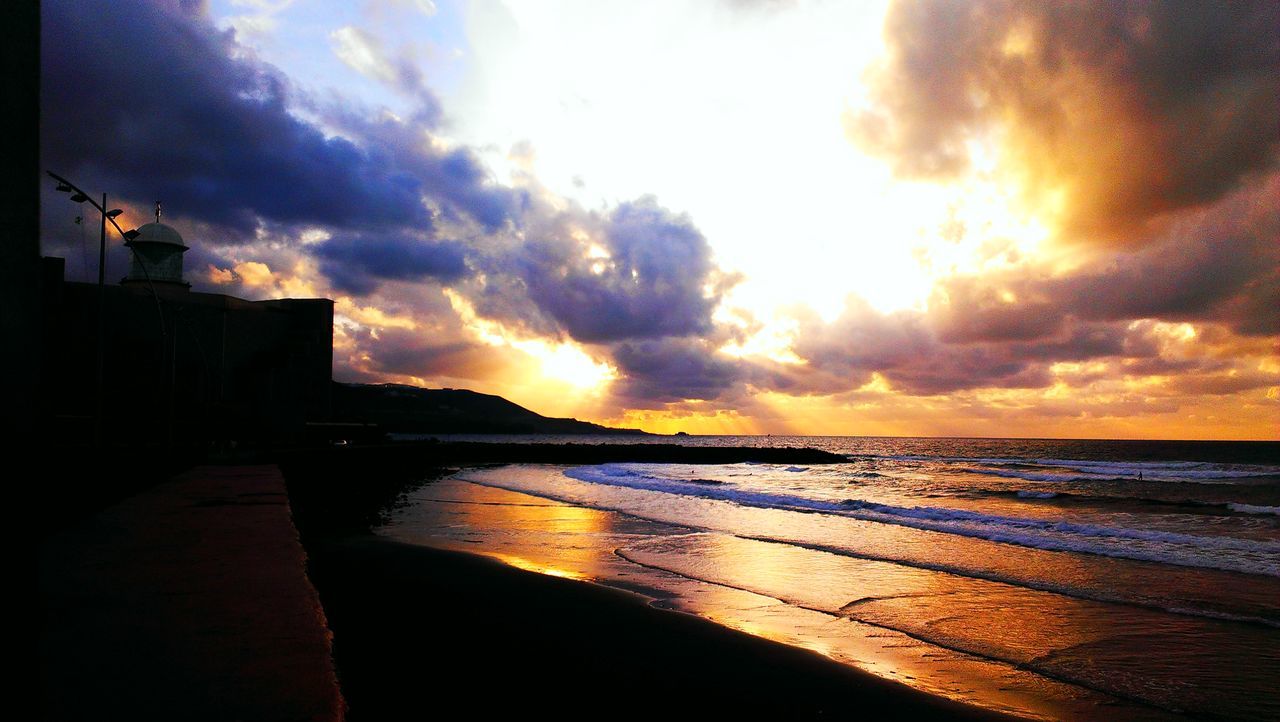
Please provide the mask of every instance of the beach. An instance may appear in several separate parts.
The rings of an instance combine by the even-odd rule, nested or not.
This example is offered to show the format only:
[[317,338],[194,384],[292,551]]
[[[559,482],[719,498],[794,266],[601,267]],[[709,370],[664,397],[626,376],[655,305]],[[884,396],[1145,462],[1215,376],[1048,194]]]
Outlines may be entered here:
[[38,706],[44,719],[293,721],[459,719],[1017,719],[1086,722],[1189,720],[1280,722],[1280,50],[1280,0],[1039,0],[437,2],[433,0],[42,0],[12,14],[9,53],[24,141],[14,162],[9,330],[13,421],[20,514],[37,520]]
[[[43,551],[45,705],[55,718],[86,719],[107,700],[126,717],[164,719],[185,710],[218,719],[227,705],[250,717],[282,704],[315,706],[315,718],[412,719],[445,710],[489,714],[553,713],[557,718],[738,716],[825,719],[897,716],[945,719],[1274,719],[1278,654],[1276,470],[1266,447],[1141,447],[1072,443],[757,439],[761,448],[704,438],[671,444],[432,442],[303,450],[279,455],[279,465],[202,467],[95,511],[81,509],[46,538]],[[286,686],[260,681],[273,674],[292,681]],[[314,690],[285,701],[287,690]]]
[[349,720],[403,719],[430,715],[439,705],[476,714],[527,714],[537,710],[564,719],[596,719],[603,715],[684,718],[707,715],[778,716],[789,719],[848,719],[869,716],[925,716],[938,719],[1002,719],[1003,715],[905,686],[836,662],[820,654],[725,627],[692,614],[654,607],[644,588],[624,590],[525,569],[480,554],[402,542],[368,531],[389,521],[387,513],[404,490],[434,488],[440,478],[460,468],[494,468],[493,460],[602,460],[626,458],[720,461],[767,459],[783,462],[831,460],[813,450],[645,448],[619,444],[463,444],[338,449],[286,455],[282,465],[289,480],[293,511],[308,553],[308,576],[318,590],[334,640],[334,655]]
[[519,569],[476,555],[409,545],[369,535],[309,545],[311,576],[320,593],[334,637],[335,653],[350,720],[428,718],[441,708],[472,716],[549,714],[558,719],[740,717],[770,716],[787,719],[846,719],[903,716],[942,719],[1000,719],[998,715],[919,692],[833,662],[820,655],[731,630],[693,616],[651,608],[640,595]]
[[[638,595],[649,607],[691,615],[796,648],[941,698],[1019,717],[1058,719],[1271,718],[1274,702],[1266,693],[1277,668],[1275,474],[1264,447],[1140,446],[1108,444],[988,443],[982,449],[951,440],[933,447],[844,455],[840,464],[742,460],[715,463],[602,461],[600,453],[565,447],[563,458],[588,455],[587,463],[470,467],[412,490],[375,530],[378,536],[403,544],[484,555],[511,567]],[[683,673],[660,665],[649,677]],[[342,632],[335,629],[340,669]],[[1167,455],[1205,458],[1172,461]]]

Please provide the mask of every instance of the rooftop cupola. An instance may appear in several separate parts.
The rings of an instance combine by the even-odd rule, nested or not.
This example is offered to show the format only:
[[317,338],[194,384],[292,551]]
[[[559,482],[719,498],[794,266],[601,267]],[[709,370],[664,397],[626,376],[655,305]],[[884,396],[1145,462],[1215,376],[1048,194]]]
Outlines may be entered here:
[[161,205],[157,200],[155,211],[155,222],[146,224],[137,229],[138,235],[124,244],[132,249],[130,269],[122,284],[138,283],[173,284],[187,288],[191,286],[183,278],[183,255],[188,249],[179,233],[173,228],[161,222]]

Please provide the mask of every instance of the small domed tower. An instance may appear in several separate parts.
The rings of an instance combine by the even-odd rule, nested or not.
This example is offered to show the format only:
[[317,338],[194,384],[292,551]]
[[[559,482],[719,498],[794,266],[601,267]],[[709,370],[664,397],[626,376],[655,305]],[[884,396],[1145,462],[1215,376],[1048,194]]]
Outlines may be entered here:
[[179,233],[171,227],[160,222],[161,212],[160,203],[156,202],[155,221],[138,227],[138,235],[124,244],[132,249],[129,274],[120,282],[125,285],[136,283],[169,284],[189,288],[190,284],[183,279],[183,255],[188,249]]

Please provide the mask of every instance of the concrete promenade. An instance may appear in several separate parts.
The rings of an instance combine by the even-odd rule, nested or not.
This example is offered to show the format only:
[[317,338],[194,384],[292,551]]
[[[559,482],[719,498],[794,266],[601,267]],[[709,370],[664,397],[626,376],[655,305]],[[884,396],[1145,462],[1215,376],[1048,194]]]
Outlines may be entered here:
[[46,540],[40,551],[40,597],[44,613],[40,639],[42,711],[47,720],[343,720],[344,705],[333,667],[330,635],[318,597],[306,574],[306,557],[293,524],[282,475],[275,466],[199,467],[108,509]]

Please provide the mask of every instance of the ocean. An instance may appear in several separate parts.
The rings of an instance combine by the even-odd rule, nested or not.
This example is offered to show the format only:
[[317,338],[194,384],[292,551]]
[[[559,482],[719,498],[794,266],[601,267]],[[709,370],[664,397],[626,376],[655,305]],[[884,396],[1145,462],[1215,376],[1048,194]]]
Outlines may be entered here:
[[1280,719],[1280,446],[1271,442],[1166,442],[827,437],[690,437],[441,437],[470,440],[811,447],[844,455],[846,463],[806,466],[759,464],[702,465],[617,463],[589,466],[513,466],[467,470],[415,491],[380,532],[400,540],[493,555],[514,565],[635,591],[664,606],[801,647],[937,694],[1029,717],[1064,719],[1126,719],[1189,716],[1238,719]]

